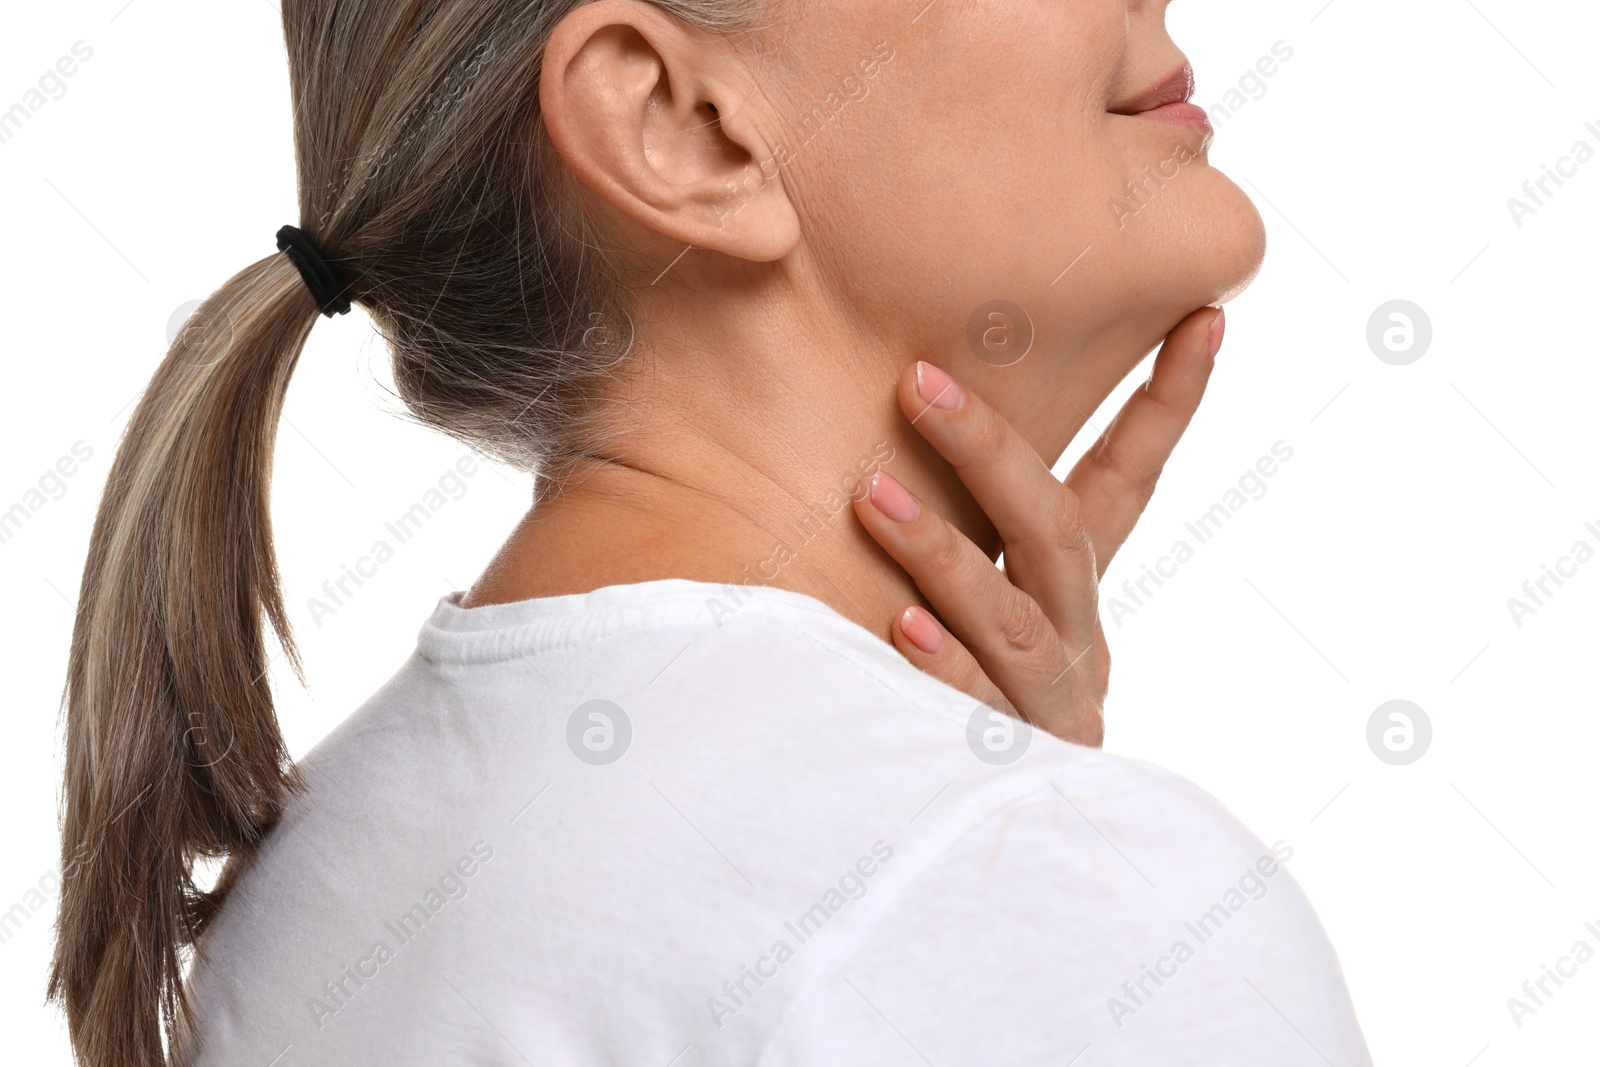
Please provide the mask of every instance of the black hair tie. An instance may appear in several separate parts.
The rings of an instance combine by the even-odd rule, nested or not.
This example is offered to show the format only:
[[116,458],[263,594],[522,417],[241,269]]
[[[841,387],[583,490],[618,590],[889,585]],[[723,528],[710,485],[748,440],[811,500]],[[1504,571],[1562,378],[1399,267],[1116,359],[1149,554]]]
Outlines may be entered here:
[[352,306],[345,287],[339,283],[337,274],[308,235],[296,226],[285,225],[277,233],[277,249],[286,252],[299,271],[325,316],[347,313]]

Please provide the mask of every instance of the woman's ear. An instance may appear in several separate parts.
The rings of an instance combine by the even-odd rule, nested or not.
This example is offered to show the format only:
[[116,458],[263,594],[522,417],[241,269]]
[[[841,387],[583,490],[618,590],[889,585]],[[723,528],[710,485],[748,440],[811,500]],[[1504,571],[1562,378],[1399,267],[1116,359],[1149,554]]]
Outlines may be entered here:
[[761,132],[778,124],[762,111],[767,102],[737,63],[732,61],[725,41],[701,34],[645,0],[597,0],[577,8],[557,25],[546,48],[540,86],[541,114],[554,147],[579,180],[628,218],[676,241],[751,261],[770,262],[787,254],[799,241],[799,221],[778,174],[788,159],[785,148]]

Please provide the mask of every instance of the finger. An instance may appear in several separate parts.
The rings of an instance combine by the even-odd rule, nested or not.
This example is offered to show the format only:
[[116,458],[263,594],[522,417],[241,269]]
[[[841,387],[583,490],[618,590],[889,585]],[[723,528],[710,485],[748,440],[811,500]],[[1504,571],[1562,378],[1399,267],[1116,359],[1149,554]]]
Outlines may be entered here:
[[1017,710],[985,673],[971,652],[928,611],[920,607],[907,607],[896,619],[892,634],[894,645],[913,665],[987,705],[1012,714],[1018,714]]
[[1084,651],[1092,649],[1097,621],[1092,600],[1086,621],[1064,638],[1034,600],[1013,585],[979,548],[939,515],[924,506],[887,473],[879,471],[868,480],[868,492],[852,503],[859,518],[876,541],[906,570],[950,632],[959,637],[994,684],[1019,708],[1031,715],[1050,715],[1050,721],[1034,721],[1054,733],[1061,724],[1059,709],[1074,706],[1065,696],[1087,682],[1103,691],[1095,656],[1085,660]]
[[1097,595],[1096,551],[1075,494],[1056,479],[1033,446],[995,409],[962,387],[935,365],[919,361],[902,376],[898,386],[899,404],[922,435],[947,460],[1002,538],[1008,573],[1041,606],[1058,629],[1080,631],[1093,614]]
[[974,656],[929,612],[914,605],[906,609],[897,619],[892,635],[895,646],[914,665],[993,708],[1053,733],[1067,741],[1096,748],[1103,744],[1104,730],[1103,713],[1098,703],[1086,696],[1080,703],[1087,704],[1081,714],[1046,716],[1047,722],[1036,722],[1022,710],[1013,705],[986,675]]
[[1157,355],[1150,380],[1132,395],[1096,443],[1074,466],[1065,481],[1079,500],[1095,552],[1096,573],[1102,574],[1130,533],[1154,493],[1159,476],[1202,400],[1226,326],[1222,309],[1201,308],[1171,331]]

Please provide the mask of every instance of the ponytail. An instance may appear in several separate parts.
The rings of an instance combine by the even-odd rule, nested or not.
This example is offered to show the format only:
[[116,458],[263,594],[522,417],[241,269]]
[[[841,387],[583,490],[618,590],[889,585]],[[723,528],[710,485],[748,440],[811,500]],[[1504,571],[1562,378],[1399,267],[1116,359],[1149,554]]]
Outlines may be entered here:
[[[62,894],[48,995],[63,1005],[80,1067],[162,1067],[192,1029],[181,981],[188,952],[297,785],[271,703],[263,615],[301,683],[305,680],[284,609],[270,534],[269,492],[273,443],[291,372],[321,307],[289,254],[276,254],[237,274],[201,305],[158,369],[124,433],[97,515],[78,601],[67,680]],[[536,92],[546,43],[557,23],[586,0],[282,0],[294,113],[299,217],[318,230],[391,353],[395,389],[417,421],[529,473],[588,450],[603,425],[593,408],[631,347],[634,297],[613,257],[595,252],[614,243],[588,216],[542,125]],[[657,6],[705,32],[726,35],[764,22],[765,0],[655,0]],[[213,890],[196,884],[193,864],[200,859],[231,859]]]
[[190,948],[219,903],[225,884],[208,893],[193,881],[197,858],[246,857],[279,815],[295,780],[273,707],[262,621],[264,613],[298,679],[305,681],[282,600],[270,529],[269,492],[275,436],[290,376],[319,310],[290,258],[279,253],[235,275],[202,304],[169,350],[124,432],[97,515],[79,593],[64,701],[66,714],[61,906],[48,995],[64,1005],[75,1055],[85,1067],[160,1067],[189,1021],[180,974]]

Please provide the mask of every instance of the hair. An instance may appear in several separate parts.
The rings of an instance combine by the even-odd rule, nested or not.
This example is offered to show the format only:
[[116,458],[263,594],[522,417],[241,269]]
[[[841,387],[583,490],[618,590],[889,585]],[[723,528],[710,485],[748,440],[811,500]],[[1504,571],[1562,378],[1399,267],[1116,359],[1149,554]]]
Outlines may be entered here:
[[[65,690],[65,766],[61,847],[63,887],[48,995],[64,1007],[76,1060],[87,1067],[164,1066],[193,1028],[182,970],[237,874],[300,787],[273,709],[263,615],[301,684],[306,679],[283,602],[270,528],[271,455],[290,377],[320,309],[292,261],[281,251],[244,268],[204,301],[166,353],[124,431],[97,514],[80,588]],[[593,400],[630,348],[611,324],[632,319],[625,285],[541,123],[537,91],[545,46],[556,23],[586,0],[283,0],[294,114],[300,222],[391,347],[394,381],[411,417],[525,471],[576,452],[596,426]],[[750,30],[768,0],[653,0],[696,30],[725,35]],[[227,859],[221,879],[208,890],[196,876],[196,862]]]

